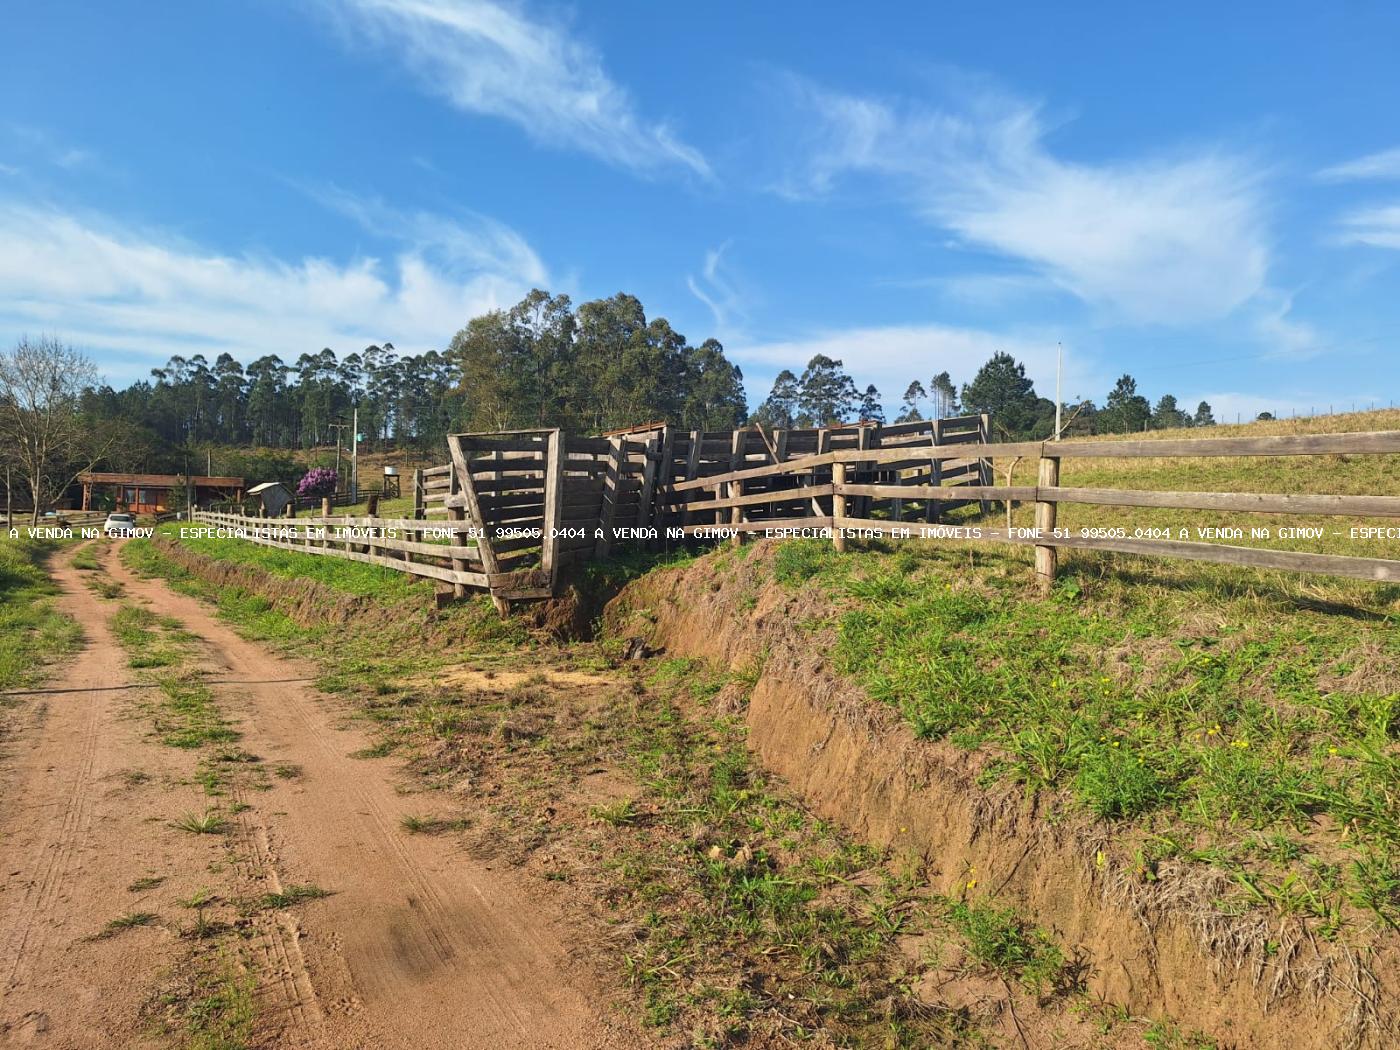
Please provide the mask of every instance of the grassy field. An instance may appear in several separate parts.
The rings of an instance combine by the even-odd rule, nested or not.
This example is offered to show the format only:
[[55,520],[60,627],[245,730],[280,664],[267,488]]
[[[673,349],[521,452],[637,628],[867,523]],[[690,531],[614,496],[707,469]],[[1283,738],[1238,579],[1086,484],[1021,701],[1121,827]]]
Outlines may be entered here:
[[[259,594],[210,583],[173,562],[160,544],[134,540],[122,546],[128,564],[211,601],[240,632],[321,663],[320,688],[348,697],[377,729],[379,741],[361,757],[399,756],[423,786],[444,788],[432,816],[408,812],[401,823],[407,833],[460,835],[468,848],[532,870],[575,903],[617,974],[634,988],[643,1024],[704,1046],[773,1039],[898,1047],[998,1045],[1007,1034],[962,1008],[931,1006],[912,991],[925,975],[957,975],[996,997],[1013,996],[1021,1022],[1046,1034],[1047,1046],[1068,1031],[1083,1046],[1209,1046],[1171,1027],[1124,1018],[1086,994],[1066,950],[1006,906],[974,895],[933,895],[919,870],[859,844],[788,799],[748,755],[742,719],[713,709],[722,688],[742,698],[753,682],[680,659],[619,666],[608,642],[562,646],[529,633],[518,620],[502,621],[484,601],[433,610],[417,595],[383,606],[388,614],[359,625],[301,626]],[[357,564],[228,543],[274,560],[284,576],[328,562],[324,585],[351,595],[360,589]],[[461,800],[459,817],[441,812],[446,799]]]
[[[1192,491],[1338,495],[1400,495],[1400,455],[1328,455],[1322,456],[1099,459],[1062,458],[1060,480],[1062,486],[1168,491]],[[1357,519],[1310,515],[1255,514],[1060,504],[1057,526],[1078,530],[1085,527],[1186,528],[1194,541],[1196,526],[1244,528],[1245,538],[1220,541],[1236,545],[1382,558],[1400,558],[1400,539],[1352,539],[1347,532],[1353,526],[1395,526],[1396,519]],[[1333,416],[1118,436],[1112,439],[1165,440],[1400,430],[1400,409]],[[996,461],[996,484],[1035,485],[1036,460]],[[1280,526],[1320,526],[1324,532],[1317,540],[1277,536]],[[1025,504],[1014,508],[1013,523],[1027,528],[1033,524],[1033,505]],[[1270,528],[1273,535],[1267,540],[1250,538],[1251,527]],[[1063,443],[1071,450],[1075,439]]]
[[[252,566],[275,576],[310,579],[347,594],[378,597],[390,603],[411,597],[431,602],[433,583],[426,579],[372,564],[325,556],[308,555],[238,540],[186,537],[180,541],[192,551],[213,560]],[[178,537],[178,526],[160,526],[159,533],[168,537]]]
[[1369,607],[1303,599],[1238,572],[1097,564],[1068,574],[1047,601],[1029,594],[1027,559],[1021,551],[957,553],[920,544],[839,556],[824,542],[797,542],[777,551],[776,575],[786,586],[821,591],[838,638],[831,663],[862,684],[875,700],[898,708],[918,737],[948,740],[986,756],[985,780],[1015,782],[1050,799],[1049,814],[1068,806],[1112,823],[1122,855],[1114,858],[1149,881],[1162,860],[1185,857],[1226,872],[1235,887],[1221,908],[1263,907],[1316,919],[1319,935],[1330,939],[1400,924],[1400,831],[1393,790],[1400,781],[1400,650],[1394,602]]
[[[1400,825],[1394,792],[1400,776],[1400,586],[1114,554],[1061,551],[1061,577],[1048,600],[1033,592],[1029,549],[992,545],[869,544],[839,556],[826,541],[788,543],[775,552],[774,573],[786,587],[819,593],[837,640],[830,661],[878,701],[896,707],[919,737],[951,741],[984,757],[987,782],[1013,782],[1048,802],[1048,815],[1072,809],[1109,823],[1116,830],[1115,856],[1103,858],[1148,883],[1168,858],[1209,866],[1226,876],[1230,889],[1211,905],[1225,912],[1262,908],[1304,918],[1318,937],[1364,942],[1378,930],[1400,929]],[[1400,494],[1400,456],[1063,460],[1062,484],[1145,489]],[[1221,516],[1196,512],[1062,506],[1061,525],[1280,524],[1279,515]],[[1146,435],[1151,439],[1400,428],[1400,411]],[[1329,552],[1400,558],[1400,542],[1357,545],[1332,534],[1320,545],[1273,543]],[[1018,524],[1031,524],[1026,506],[1016,510]],[[1331,520],[1329,528],[1342,531],[1354,522]],[[745,558],[744,549],[711,558]]]
[[0,538],[0,691],[21,689],[36,684],[43,678],[46,666],[75,649],[82,635],[78,625],[55,610],[51,599],[55,591],[44,570],[44,563],[60,550],[59,544],[33,540]]

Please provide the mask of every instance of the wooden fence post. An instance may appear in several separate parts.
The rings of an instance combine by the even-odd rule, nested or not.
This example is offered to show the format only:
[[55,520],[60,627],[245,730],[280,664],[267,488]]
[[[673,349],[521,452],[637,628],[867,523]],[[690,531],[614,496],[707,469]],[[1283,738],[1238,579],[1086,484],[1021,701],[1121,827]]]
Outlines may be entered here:
[[[663,497],[658,496],[659,489],[658,478],[664,456],[662,435],[654,432],[646,443],[644,455],[637,524],[639,528],[645,528],[660,524],[664,516],[658,509],[658,505]],[[649,549],[656,549],[658,542],[648,541],[646,545]]]
[[[1035,573],[1038,586],[1042,594],[1049,594],[1057,573],[1057,547],[1049,544],[1036,544],[1035,549]],[[1035,528],[1043,535],[1052,531],[1056,526],[1057,502],[1037,498],[1034,521]],[[1058,487],[1060,457],[1045,455],[1043,449],[1039,460],[1037,486],[1047,488]]]
[[[685,480],[689,481],[697,479],[704,431],[692,430],[690,434],[690,443],[688,451]],[[688,508],[682,511],[682,524],[687,526],[693,524],[693,513]],[[694,500],[696,493],[694,489],[685,497],[687,505]],[[703,495],[703,491],[698,494]]]
[[425,516],[425,485],[423,468],[414,468],[412,479],[412,518],[422,520]]
[[844,492],[847,476],[847,467],[845,463],[838,462],[833,465],[833,541],[835,550],[839,553],[846,551],[846,540],[840,520],[847,516],[847,501]]
[[556,428],[549,433],[545,466],[541,568],[548,573],[551,589],[557,580],[559,548],[562,538],[557,534],[562,522],[566,458],[565,438],[562,430]]
[[[731,444],[731,457],[729,467],[730,473],[742,469],[747,448],[748,428],[740,428],[733,432]],[[742,481],[728,483],[726,487],[726,498],[734,499],[743,495],[745,487]],[[743,520],[743,508],[736,504],[730,510],[730,525],[739,526]],[[743,543],[744,534],[737,530],[731,540],[731,545],[737,546]]]
[[616,510],[625,459],[625,438],[621,436],[608,437],[609,448],[607,466],[603,484],[604,488],[600,507],[599,536],[595,542],[594,559],[603,559],[607,557],[611,546],[612,534],[616,519]]
[[[860,518],[867,519],[871,517],[873,498],[868,496],[857,497],[856,516]],[[862,450],[867,450],[871,448],[874,435],[869,428],[861,428],[858,433],[857,447]],[[868,483],[874,480],[873,473],[868,473],[862,463],[856,470],[856,483]]]
[[[738,546],[743,543],[744,533],[737,528],[743,523],[743,507],[734,504],[730,512],[730,523],[736,530],[730,541],[732,546]],[[744,487],[742,482],[730,482],[725,487],[725,497],[732,499],[743,495]]]
[[[941,523],[942,511],[942,502],[938,500],[928,500],[925,509],[925,520],[929,523]],[[930,486],[935,488],[942,486],[942,460],[935,458],[930,461]],[[933,447],[938,448],[942,443],[942,421],[936,418],[932,423],[931,435]]]
[[[992,470],[992,462],[990,458],[979,458],[978,481],[979,486],[991,486],[995,481]],[[991,443],[990,418],[988,413],[982,413],[979,417],[978,442],[982,445],[987,445]],[[986,514],[991,512],[991,503],[989,499],[983,498],[980,502],[980,512]]]

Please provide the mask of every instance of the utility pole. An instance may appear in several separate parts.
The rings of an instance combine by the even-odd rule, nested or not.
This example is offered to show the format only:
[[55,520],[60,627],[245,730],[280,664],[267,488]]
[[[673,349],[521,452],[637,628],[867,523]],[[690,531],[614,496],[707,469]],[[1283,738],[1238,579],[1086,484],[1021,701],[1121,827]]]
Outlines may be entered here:
[[351,460],[351,500],[352,504],[358,503],[358,488],[357,459],[359,439],[358,424],[358,409],[356,405],[352,410],[352,437]]
[[1056,383],[1055,412],[1055,429],[1054,438],[1057,442],[1061,439],[1062,425],[1061,421],[1062,405],[1062,343],[1057,342],[1057,360]]
[[13,528],[12,500],[12,467],[6,466],[6,528]]
[[336,433],[336,454],[335,469],[338,487],[340,483],[340,476],[341,458],[343,439],[342,432],[348,425],[344,423],[329,423],[326,428],[333,429]]

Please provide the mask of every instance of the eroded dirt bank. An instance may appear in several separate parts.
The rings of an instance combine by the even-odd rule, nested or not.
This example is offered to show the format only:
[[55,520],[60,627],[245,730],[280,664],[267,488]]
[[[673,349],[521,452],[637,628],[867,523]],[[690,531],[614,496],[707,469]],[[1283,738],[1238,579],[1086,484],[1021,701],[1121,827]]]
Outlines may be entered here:
[[822,658],[834,639],[819,619],[830,612],[772,582],[771,566],[758,551],[718,572],[709,560],[653,573],[628,587],[608,608],[608,630],[621,637],[641,636],[654,648],[715,663],[756,681],[745,713],[752,748],[766,766],[783,776],[812,808],[872,843],[921,855],[940,892],[984,891],[1016,906],[1085,958],[1090,989],[1135,1014],[1169,1018],[1214,1037],[1222,1046],[1331,1048],[1344,1045],[1393,1046],[1397,1039],[1394,949],[1367,954],[1314,939],[1302,927],[1255,914],[1224,919],[1204,905],[1224,892],[1220,874],[1164,864],[1155,882],[1144,882],[1114,849],[1105,826],[1082,818],[1048,822],[1025,802],[1020,789],[981,788],[976,777],[987,760],[949,745],[916,740],[898,716],[831,672]]

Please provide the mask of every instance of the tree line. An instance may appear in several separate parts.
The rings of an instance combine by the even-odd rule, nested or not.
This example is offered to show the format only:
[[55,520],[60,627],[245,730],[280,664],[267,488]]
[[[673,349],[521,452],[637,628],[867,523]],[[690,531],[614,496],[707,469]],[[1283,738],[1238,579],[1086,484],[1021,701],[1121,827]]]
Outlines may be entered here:
[[[209,448],[218,447],[218,473],[291,481],[308,449],[339,448],[355,439],[348,427],[356,419],[364,450],[402,449],[440,455],[448,432],[556,427],[589,434],[661,420],[684,429],[725,430],[751,422],[774,428],[812,427],[864,420],[885,422],[884,399],[873,383],[860,387],[838,359],[815,354],[800,374],[781,370],[768,394],[750,414],[740,370],[715,338],[693,345],[663,317],[648,319],[638,298],[624,293],[574,306],[569,297],[535,289],[517,304],[472,318],[443,349],[404,355],[386,341],[340,357],[328,347],[289,362],[269,353],[244,364],[225,352],[210,362],[201,354],[179,355],[120,391],[98,380],[90,361],[55,339],[23,340],[0,356],[0,463],[22,478],[40,505],[53,500],[81,469],[198,474]],[[947,371],[908,383],[895,421],[988,413],[999,438],[1048,438],[1054,427],[1055,403],[1038,395],[1021,362],[997,352],[960,388]],[[1130,375],[1123,375],[1100,406],[1088,399],[1062,407],[1068,434],[1117,433],[1214,423],[1208,403],[1186,412],[1169,393],[1151,405]]]
[[[946,370],[933,376],[926,387],[921,379],[912,380],[903,393],[895,422],[987,413],[998,436],[1019,440],[1047,439],[1055,429],[1055,402],[1037,394],[1023,364],[1007,353],[998,352],[982,365],[971,381],[958,388]],[[885,422],[883,399],[873,384],[861,390],[839,361],[820,354],[813,357],[800,376],[786,369],[779,373],[770,392],[749,419],[767,426],[782,428],[819,426],[858,419]],[[1202,400],[1193,414],[1180,409],[1174,395],[1164,393],[1154,406],[1138,392],[1135,378],[1124,374],[1108,394],[1101,408],[1088,398],[1061,406],[1063,432],[1077,434],[1127,433],[1145,430],[1214,425],[1211,406]]]
[[716,429],[741,425],[747,417],[742,374],[714,338],[694,347],[662,317],[648,319],[638,298],[623,294],[573,307],[568,297],[535,290],[513,307],[474,317],[443,350],[403,356],[388,342],[339,357],[330,347],[287,362],[276,355],[263,355],[245,365],[226,352],[210,363],[202,354],[179,355],[123,390],[94,382],[83,387],[76,410],[94,421],[121,421],[135,430],[128,435],[146,461],[178,469],[177,460],[209,444],[292,451],[350,442],[349,423],[357,418],[362,450],[402,449],[439,450],[449,432],[559,426],[592,432],[662,418],[684,427]]

